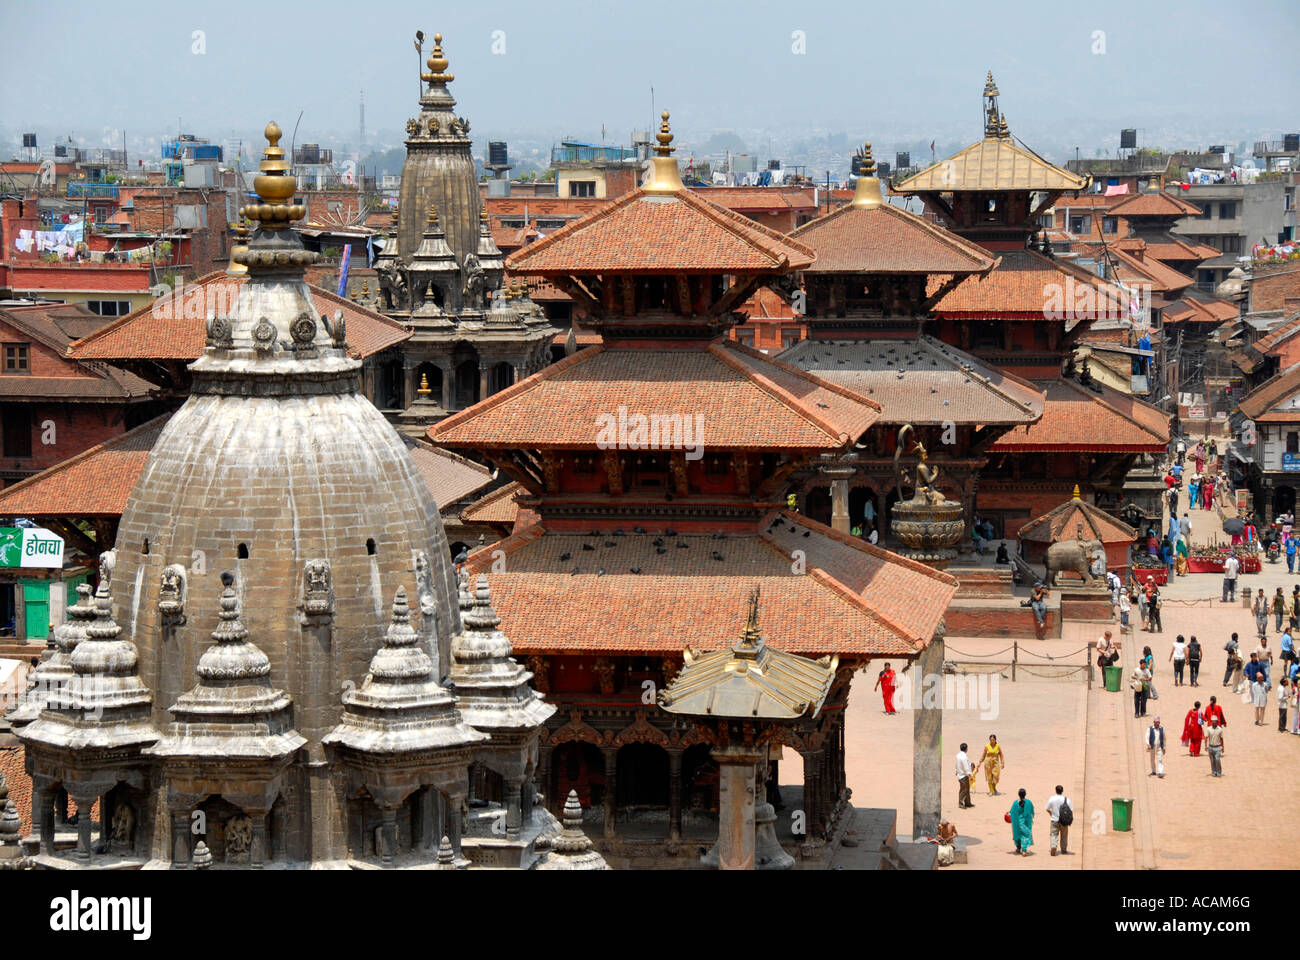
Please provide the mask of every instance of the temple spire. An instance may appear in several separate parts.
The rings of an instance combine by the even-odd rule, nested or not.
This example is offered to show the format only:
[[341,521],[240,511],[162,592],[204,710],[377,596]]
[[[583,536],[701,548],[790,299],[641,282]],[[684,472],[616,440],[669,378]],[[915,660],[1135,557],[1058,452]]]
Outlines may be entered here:
[[987,75],[986,84],[983,92],[985,121],[985,138],[997,137],[999,133],[999,119],[1000,115],[998,105],[999,92],[990,69]]
[[877,176],[877,168],[872,153],[871,143],[867,140],[862,148],[860,172],[852,205],[853,207],[869,209],[880,207],[884,202],[880,182]]
[[648,193],[664,194],[681,192],[684,188],[677,163],[672,154],[676,148],[672,146],[673,138],[669,122],[669,112],[665,110],[661,115],[661,124],[656,137],[657,144],[654,148],[655,155],[652,159],[652,170],[650,180],[644,185],[643,190]]
[[455,79],[454,74],[446,72],[449,62],[441,47],[442,37],[441,33],[435,33],[433,50],[426,60],[427,72],[421,74],[421,79],[431,85],[444,86]]

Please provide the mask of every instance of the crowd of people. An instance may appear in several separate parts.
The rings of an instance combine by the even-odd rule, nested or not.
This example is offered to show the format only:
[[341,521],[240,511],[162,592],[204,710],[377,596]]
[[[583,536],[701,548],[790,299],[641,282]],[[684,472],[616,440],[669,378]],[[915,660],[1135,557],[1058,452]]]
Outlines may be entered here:
[[[978,761],[972,762],[967,743],[961,743],[956,757],[955,770],[958,781],[959,799],[958,806],[963,809],[972,808],[971,790],[980,769],[984,770],[989,797],[1000,796],[996,788],[1002,772],[1006,766],[1006,753],[995,735],[990,735]],[[1044,805],[1050,819],[1050,856],[1068,855],[1068,831],[1073,822],[1073,809],[1062,785],[1057,785],[1054,793]],[[1029,856],[1033,842],[1034,804],[1028,797],[1026,788],[1018,788],[1017,796],[1004,816],[1010,826],[1016,855]],[[944,843],[944,827],[951,829],[950,838],[955,838],[955,829],[945,822],[941,827],[940,844]]]

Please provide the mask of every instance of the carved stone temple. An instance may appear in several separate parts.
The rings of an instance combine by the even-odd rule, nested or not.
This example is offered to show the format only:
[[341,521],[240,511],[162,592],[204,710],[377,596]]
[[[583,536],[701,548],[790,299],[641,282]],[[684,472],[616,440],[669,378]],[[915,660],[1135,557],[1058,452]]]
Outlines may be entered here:
[[467,119],[455,113],[456,102],[447,88],[454,78],[441,46],[442,34],[434,34],[434,46],[421,79],[426,85],[419,101],[419,115],[407,121],[407,156],[401,176],[400,206],[375,266],[379,275],[379,310],[409,326],[414,336],[404,344],[401,369],[387,372],[386,387],[404,411],[397,419],[401,431],[419,436],[435,421],[497,393],[550,363],[550,345],[557,331],[529,297],[526,285],[506,282],[503,256],[491,238],[480,197]]
[[[34,835],[21,842],[40,868],[402,867],[409,868],[537,867],[556,851],[569,867],[603,868],[565,834],[536,793],[538,740],[553,707],[542,701],[498,626],[486,583],[461,604],[439,513],[402,438],[360,391],[360,363],[348,357],[343,315],[320,316],[302,276],[313,259],[290,226],[304,211],[291,203],[296,185],[273,122],[248,216],[259,225],[237,257],[250,274],[230,315],[209,316],[205,353],[192,364],[193,393],[162,431],[125,508],[114,550],[104,554],[95,597],[82,590],[26,703],[10,717],[25,748]],[[451,115],[442,73],[430,86],[427,117]],[[432,215],[420,228],[435,250],[458,244]],[[77,807],[75,833],[69,825],[69,802]]]

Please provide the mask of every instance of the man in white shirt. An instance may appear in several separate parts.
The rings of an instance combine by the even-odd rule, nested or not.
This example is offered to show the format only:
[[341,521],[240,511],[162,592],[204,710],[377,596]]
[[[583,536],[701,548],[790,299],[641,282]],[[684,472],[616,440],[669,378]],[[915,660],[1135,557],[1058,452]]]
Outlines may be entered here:
[[[1072,805],[1064,794],[1062,785],[1057,785],[1055,794],[1045,803],[1051,819],[1050,834],[1051,856],[1057,856],[1059,847],[1059,854],[1068,855],[1067,844],[1069,826],[1073,818]],[[1067,823],[1061,823],[1061,812],[1063,807],[1068,808]]]
[[1163,758],[1165,747],[1165,732],[1161,724],[1160,719],[1157,715],[1147,730],[1144,738],[1150,761],[1150,772],[1148,776],[1164,777]]
[[973,773],[973,765],[967,754],[968,744],[962,743],[956,758],[955,770],[959,783],[959,808],[972,808],[973,804],[970,798],[970,786]]
[[868,541],[873,544],[878,544],[879,540],[879,536],[878,529],[873,526],[870,531],[867,537]]
[[1224,571],[1222,597],[1222,602],[1234,602],[1236,589],[1237,579],[1240,564],[1235,555],[1229,555],[1224,564]]

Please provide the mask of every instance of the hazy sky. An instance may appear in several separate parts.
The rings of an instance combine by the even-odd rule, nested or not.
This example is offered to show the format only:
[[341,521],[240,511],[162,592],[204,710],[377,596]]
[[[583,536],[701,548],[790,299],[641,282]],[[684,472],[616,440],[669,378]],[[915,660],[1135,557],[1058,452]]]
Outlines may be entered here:
[[1149,128],[1250,129],[1272,138],[1300,127],[1300,1],[1256,0],[1243,4],[1191,0],[1155,6],[1126,2],[1059,3],[1052,0],[894,3],[834,2],[560,0],[429,2],[270,3],[222,0],[200,4],[4,2],[1,36],[0,136],[9,142],[22,130],[55,128],[92,142],[125,128],[134,137],[174,132],[179,117],[186,131],[219,139],[236,135],[255,139],[269,117],[289,130],[302,109],[298,142],[356,136],[358,92],[365,89],[367,130],[396,132],[415,109],[417,77],[414,31],[442,32],[460,106],[479,138],[487,131],[598,139],[604,123],[611,139],[626,142],[629,130],[649,126],[650,90],[683,130],[869,130],[876,125],[903,135],[975,138],[980,134],[979,101],[985,70],[993,69],[1012,130],[1032,143],[1051,132],[1056,142],[1070,142],[1071,129]]

